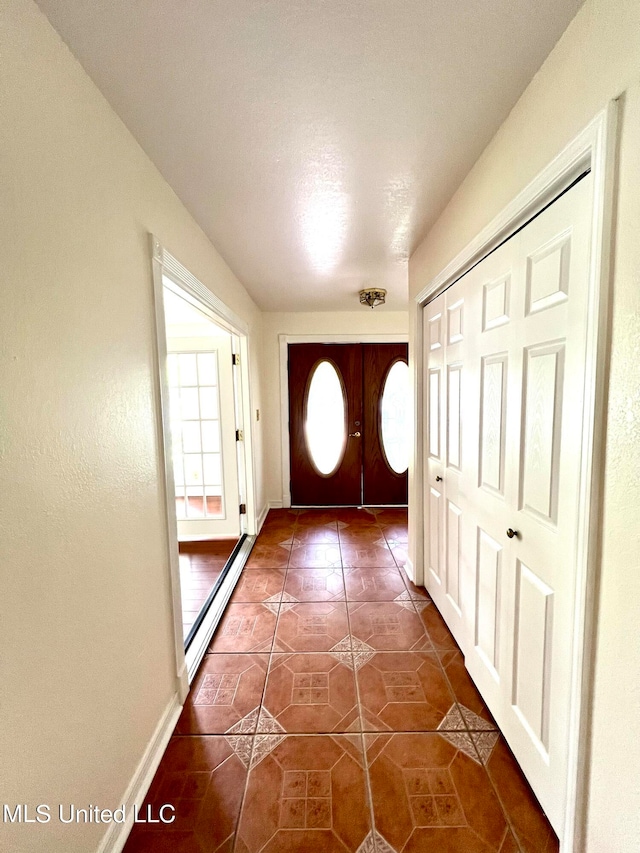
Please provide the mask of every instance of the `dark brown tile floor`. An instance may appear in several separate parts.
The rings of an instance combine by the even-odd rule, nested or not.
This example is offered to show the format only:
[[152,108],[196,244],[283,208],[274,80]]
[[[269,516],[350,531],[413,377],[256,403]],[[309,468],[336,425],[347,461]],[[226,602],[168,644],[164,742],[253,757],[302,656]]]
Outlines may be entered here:
[[156,809],[165,802],[175,805],[178,819],[171,826],[135,827],[124,853],[259,853],[554,853],[558,842],[464,667],[463,657],[427,593],[410,582],[403,570],[406,557],[406,511],[339,509],[322,511],[271,510],[198,674],[146,801]]
[[181,542],[179,546],[179,562],[181,583],[183,630],[183,637],[186,638],[195,620],[239,539],[235,538],[189,542]]

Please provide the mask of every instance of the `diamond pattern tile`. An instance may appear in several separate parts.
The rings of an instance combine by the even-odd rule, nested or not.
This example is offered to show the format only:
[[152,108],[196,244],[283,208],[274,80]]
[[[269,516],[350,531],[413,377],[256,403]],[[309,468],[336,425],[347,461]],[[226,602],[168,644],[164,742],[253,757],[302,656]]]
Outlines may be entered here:
[[463,657],[460,651],[456,647],[456,650],[437,649],[439,657],[457,701],[476,715],[495,727],[493,720],[465,667]]
[[276,641],[280,649],[299,652],[326,651],[330,649],[338,642],[349,634],[346,604],[331,602],[302,602],[279,614],[276,632]]
[[224,615],[215,632],[209,647],[209,652],[266,652],[270,651],[273,641],[276,622],[276,614],[264,604],[252,603],[229,604]]
[[336,543],[332,544],[322,543],[303,543],[292,548],[289,563],[290,568],[330,568],[335,567],[340,568],[342,565],[340,546]]
[[369,800],[366,789],[364,761],[361,746],[345,735],[329,736],[301,736],[289,735],[280,742],[250,771],[238,828],[236,850],[251,853],[262,851],[358,851],[371,829]]
[[[341,658],[330,653],[318,654],[273,654],[263,699],[263,709],[276,719],[287,733],[317,733],[339,731],[347,731],[351,723],[358,718],[358,711],[353,666],[347,666]],[[262,718],[258,723],[258,732],[262,731]]]
[[262,545],[259,540],[255,544],[246,565],[246,569],[257,568],[286,568],[289,561],[291,546],[287,537],[285,533],[282,539],[277,542]]
[[176,729],[178,734],[223,734],[242,719],[253,709],[260,704],[265,683],[269,658],[267,654],[212,654],[205,657],[188,696]]
[[375,601],[396,600],[402,595],[408,596],[403,580],[397,568],[391,567],[387,568],[344,568],[344,575],[347,601]]
[[[406,510],[341,508],[322,511],[271,510],[197,674],[174,733],[148,795],[149,804],[174,804],[177,821],[169,826],[135,826],[124,853],[390,853],[558,853],[558,841],[464,666],[463,656],[425,589],[412,585],[402,565],[406,555]],[[206,561],[201,564],[192,554],[194,572],[209,572]]]
[[396,567],[396,563],[389,547],[386,543],[384,539],[380,540],[382,541],[363,544],[341,544],[342,559],[344,568],[371,568]]
[[352,635],[377,650],[431,650],[431,643],[415,609],[408,609],[401,604],[393,601],[377,602],[351,603],[348,606],[351,631]]
[[434,733],[366,736],[367,759],[376,829],[393,851],[459,851],[463,853],[499,853],[511,832],[503,810],[492,788],[486,770],[457,745]]
[[427,731],[436,729],[452,706],[453,697],[435,652],[381,652],[374,655],[358,669],[357,680],[361,705],[366,716],[363,726],[365,730],[390,731]]
[[345,595],[343,573],[341,568],[289,568],[284,590],[298,601],[344,601]]
[[282,593],[284,585],[286,573],[285,569],[255,569],[251,571],[247,571],[242,574],[230,599],[231,603],[244,603],[261,602],[274,599],[278,600]]

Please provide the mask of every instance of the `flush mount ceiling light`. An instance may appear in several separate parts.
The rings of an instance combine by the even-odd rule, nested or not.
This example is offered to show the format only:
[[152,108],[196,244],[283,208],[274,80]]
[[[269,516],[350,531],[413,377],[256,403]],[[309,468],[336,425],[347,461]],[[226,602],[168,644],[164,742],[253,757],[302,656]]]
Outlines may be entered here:
[[368,288],[360,291],[359,295],[361,304],[365,304],[372,308],[385,303],[386,295],[386,289]]

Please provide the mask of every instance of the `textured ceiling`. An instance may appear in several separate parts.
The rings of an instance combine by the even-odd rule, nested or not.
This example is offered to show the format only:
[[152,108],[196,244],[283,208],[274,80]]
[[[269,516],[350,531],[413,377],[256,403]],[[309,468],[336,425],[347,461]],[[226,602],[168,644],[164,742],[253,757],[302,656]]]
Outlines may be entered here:
[[581,4],[576,0],[179,0],[38,0],[42,9],[258,304],[265,310],[361,310],[356,297],[360,287],[379,286],[389,289],[386,310],[407,307],[407,259],[510,110]]

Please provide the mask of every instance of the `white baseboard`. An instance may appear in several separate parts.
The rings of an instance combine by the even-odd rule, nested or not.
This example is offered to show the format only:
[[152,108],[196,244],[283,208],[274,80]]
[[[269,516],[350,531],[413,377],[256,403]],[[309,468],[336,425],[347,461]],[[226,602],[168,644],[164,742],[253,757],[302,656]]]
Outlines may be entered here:
[[108,828],[98,848],[96,853],[121,853],[129,835],[133,821],[133,812],[134,806],[141,807],[173,732],[182,708],[177,692],[169,702],[147,746],[124,796],[122,802],[125,808],[127,817],[126,822],[121,824],[111,823]]
[[270,506],[268,501],[258,515],[257,520],[257,527],[256,534],[260,534],[259,533],[266,519]]
[[177,680],[178,686],[178,701],[180,705],[184,705],[185,702],[190,689],[189,678],[187,663],[185,658],[179,671]]
[[283,504],[282,500],[269,500],[266,504],[262,510],[258,515],[257,520],[257,533],[259,533],[266,519],[269,510],[282,508]]
[[414,567],[410,559],[408,557],[405,564],[405,571],[413,583],[415,583],[415,576],[416,578]]

